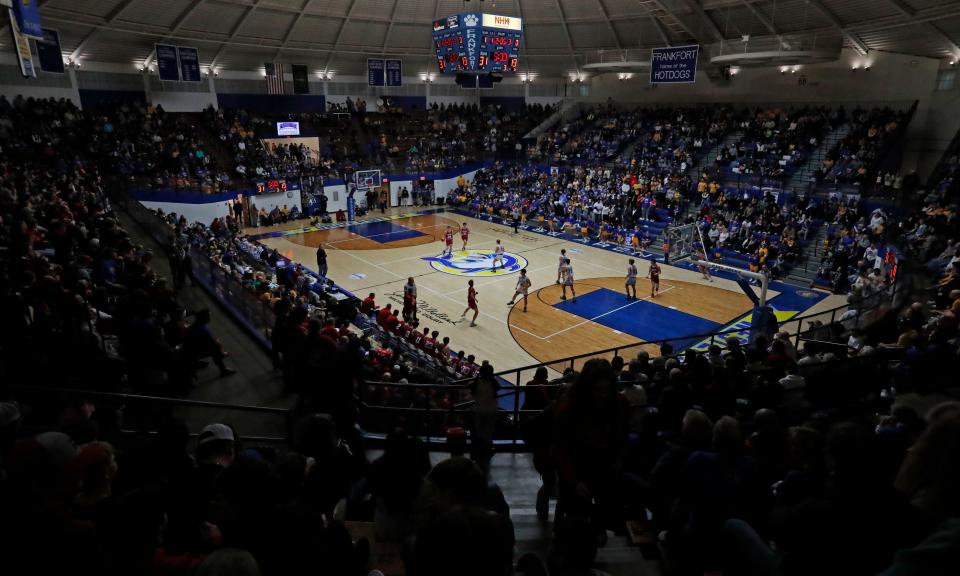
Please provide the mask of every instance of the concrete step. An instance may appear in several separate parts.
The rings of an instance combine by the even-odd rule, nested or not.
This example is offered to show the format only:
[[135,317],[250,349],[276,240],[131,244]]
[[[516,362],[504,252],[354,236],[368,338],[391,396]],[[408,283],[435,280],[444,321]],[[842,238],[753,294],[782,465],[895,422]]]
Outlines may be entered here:
[[788,276],[781,281],[786,284],[803,288],[811,288],[812,282],[808,280],[804,279],[800,279],[792,276]]
[[807,161],[796,170],[787,183],[784,188],[787,189],[795,189],[799,190],[804,188],[823,161],[829,151],[833,148],[836,143],[844,138],[850,132],[851,128],[850,124],[845,124],[829,132],[820,142],[818,147],[811,154]]

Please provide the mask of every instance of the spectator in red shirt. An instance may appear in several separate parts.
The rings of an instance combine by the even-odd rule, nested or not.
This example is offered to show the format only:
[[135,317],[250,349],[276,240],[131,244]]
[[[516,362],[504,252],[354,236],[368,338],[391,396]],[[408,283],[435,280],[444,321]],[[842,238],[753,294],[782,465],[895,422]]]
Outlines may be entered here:
[[415,332],[413,339],[413,344],[421,349],[425,338],[429,337],[429,328],[425,327],[422,332]]
[[361,313],[370,317],[376,310],[375,297],[375,293],[370,293],[367,298],[362,301],[360,308]]
[[409,331],[403,337],[410,343],[415,345],[420,333],[417,328],[419,324],[415,319],[412,323],[408,324]]
[[384,320],[383,325],[384,329],[389,332],[394,332],[396,328],[400,321],[398,315],[400,310],[392,310],[392,313]]
[[441,342],[437,347],[435,352],[435,356],[442,362],[448,361],[449,351],[449,345],[450,337],[444,337]]
[[376,319],[378,325],[385,327],[385,321],[391,316],[392,312],[392,305],[389,303],[387,303],[384,308],[380,309],[377,314]]
[[436,347],[436,340],[439,334],[439,331],[434,331],[429,335],[425,335],[421,344],[421,348],[429,354],[433,353]]
[[321,330],[321,334],[330,338],[335,342],[339,341],[339,332],[336,328],[332,319],[328,319],[325,323],[323,329]]
[[455,357],[451,358],[450,362],[448,364],[449,366],[454,372],[459,374],[463,368],[465,361],[465,352],[462,350],[460,350]]

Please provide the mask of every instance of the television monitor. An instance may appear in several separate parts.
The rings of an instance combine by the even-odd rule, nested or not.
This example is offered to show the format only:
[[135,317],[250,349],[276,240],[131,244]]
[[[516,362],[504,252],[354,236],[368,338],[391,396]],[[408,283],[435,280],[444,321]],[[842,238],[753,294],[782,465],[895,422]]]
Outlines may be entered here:
[[282,122],[277,122],[277,136],[300,136],[300,127],[299,122],[289,121]]

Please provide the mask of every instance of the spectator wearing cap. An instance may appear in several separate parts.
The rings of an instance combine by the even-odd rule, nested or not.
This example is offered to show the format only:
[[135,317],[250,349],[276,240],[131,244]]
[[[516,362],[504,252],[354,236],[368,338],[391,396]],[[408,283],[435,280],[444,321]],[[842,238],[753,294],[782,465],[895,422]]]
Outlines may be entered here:
[[203,429],[197,439],[196,460],[199,468],[215,468],[221,470],[230,466],[235,458],[235,445],[236,439],[234,431],[230,426],[220,423],[215,423],[207,426]]

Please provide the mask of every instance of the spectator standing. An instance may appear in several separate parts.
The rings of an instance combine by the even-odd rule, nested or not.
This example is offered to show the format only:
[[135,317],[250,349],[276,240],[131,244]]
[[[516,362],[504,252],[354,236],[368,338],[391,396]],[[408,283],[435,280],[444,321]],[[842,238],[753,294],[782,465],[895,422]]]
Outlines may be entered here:
[[474,411],[474,432],[473,441],[483,446],[492,448],[496,425],[497,409],[497,394],[499,390],[499,385],[493,374],[493,367],[485,361],[480,368],[479,376],[470,384],[471,394],[475,402]]
[[317,249],[316,257],[317,259],[318,272],[321,277],[325,278],[327,277],[328,269],[327,254],[322,244]]
[[557,407],[553,452],[559,478],[558,519],[566,515],[589,519],[600,543],[605,542],[607,526],[616,521],[620,502],[618,484],[625,453],[629,420],[629,407],[626,400],[617,393],[617,376],[608,360],[591,359],[584,366],[566,398],[560,401]]
[[408,322],[417,321],[417,288],[413,277],[408,277],[408,282],[404,285],[403,304],[402,314],[404,321]]

